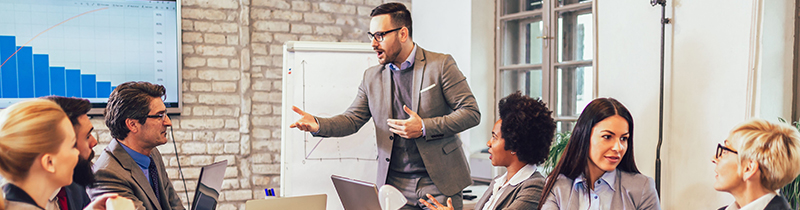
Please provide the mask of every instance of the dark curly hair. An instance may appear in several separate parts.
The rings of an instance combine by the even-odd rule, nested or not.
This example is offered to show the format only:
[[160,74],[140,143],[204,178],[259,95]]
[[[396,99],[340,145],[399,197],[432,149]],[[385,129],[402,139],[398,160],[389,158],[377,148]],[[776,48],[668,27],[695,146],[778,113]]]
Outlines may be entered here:
[[500,100],[499,107],[500,119],[502,120],[501,129],[501,136],[505,141],[505,149],[510,150],[515,152],[519,160],[528,164],[539,164],[545,161],[549,153],[550,147],[555,133],[556,123],[551,115],[552,113],[541,100],[522,95],[519,91]]
[[118,140],[124,140],[130,131],[125,124],[125,119],[135,119],[144,124],[146,120],[146,116],[150,111],[150,104],[153,99],[158,98],[165,98],[166,89],[163,85],[146,82],[126,82],[117,86],[110,94],[106,108],[104,112],[106,126],[109,128],[112,137]]

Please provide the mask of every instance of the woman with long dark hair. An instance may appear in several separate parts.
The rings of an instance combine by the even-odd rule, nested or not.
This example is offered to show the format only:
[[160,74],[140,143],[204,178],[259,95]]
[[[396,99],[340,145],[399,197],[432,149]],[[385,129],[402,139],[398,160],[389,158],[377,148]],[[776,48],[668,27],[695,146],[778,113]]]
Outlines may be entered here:
[[641,174],[637,168],[634,160],[633,141],[633,120],[629,111],[619,102],[612,98],[598,98],[589,103],[578,119],[570,139],[558,163],[549,176],[546,183],[542,195],[540,209],[576,209],[580,210],[593,209],[637,209],[660,209],[658,196],[653,179]]

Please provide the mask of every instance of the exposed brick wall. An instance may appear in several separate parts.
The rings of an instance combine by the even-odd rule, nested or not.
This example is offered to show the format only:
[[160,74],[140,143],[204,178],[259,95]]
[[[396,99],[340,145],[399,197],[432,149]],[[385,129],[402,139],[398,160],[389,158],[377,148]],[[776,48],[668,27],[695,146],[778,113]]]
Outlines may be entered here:
[[[243,209],[246,200],[264,198],[264,188],[278,188],[280,171],[280,141],[282,54],[283,44],[288,41],[368,42],[366,34],[369,24],[369,13],[375,6],[388,1],[376,0],[323,0],[301,1],[279,0],[182,0],[183,102],[183,111],[180,116],[172,117],[175,138],[190,198],[196,186],[200,167],[221,160],[229,160],[218,208],[222,210]],[[159,147],[167,164],[167,171],[182,200],[187,203],[178,169],[178,164],[172,143]],[[112,139],[100,116],[92,119],[100,144],[94,148],[97,153],[101,152]],[[406,5],[410,8],[410,0],[402,0]]]

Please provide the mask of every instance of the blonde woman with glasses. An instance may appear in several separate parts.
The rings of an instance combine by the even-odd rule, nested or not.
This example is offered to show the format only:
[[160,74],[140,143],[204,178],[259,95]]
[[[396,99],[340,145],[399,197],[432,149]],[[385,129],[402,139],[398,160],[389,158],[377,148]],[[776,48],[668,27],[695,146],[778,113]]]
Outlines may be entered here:
[[800,172],[800,133],[793,127],[787,124],[779,123],[773,123],[760,119],[755,119],[744,122],[733,129],[727,139],[722,143],[717,145],[715,156],[711,160],[715,165],[715,182],[712,186],[718,191],[727,192],[734,196],[735,202],[718,210],[756,209],[775,210],[791,209],[785,198],[776,194],[776,190],[791,182]]

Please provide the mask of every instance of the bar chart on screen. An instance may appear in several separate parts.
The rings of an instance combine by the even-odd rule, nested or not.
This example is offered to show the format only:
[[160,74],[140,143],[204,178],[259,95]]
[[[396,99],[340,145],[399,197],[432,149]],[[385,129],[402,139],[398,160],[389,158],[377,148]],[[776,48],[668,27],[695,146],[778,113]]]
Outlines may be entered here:
[[178,74],[177,38],[175,6],[175,2],[130,1],[22,1],[0,0],[0,66],[0,107],[28,98],[54,95],[86,98],[93,102],[105,102],[116,85],[129,81],[146,81],[164,85],[168,91],[167,95],[178,96],[179,87]]

